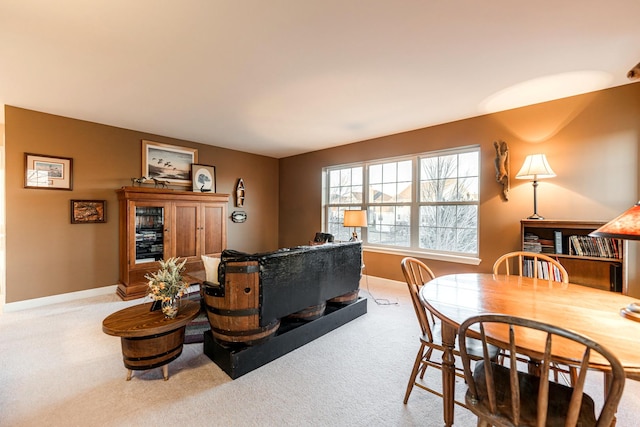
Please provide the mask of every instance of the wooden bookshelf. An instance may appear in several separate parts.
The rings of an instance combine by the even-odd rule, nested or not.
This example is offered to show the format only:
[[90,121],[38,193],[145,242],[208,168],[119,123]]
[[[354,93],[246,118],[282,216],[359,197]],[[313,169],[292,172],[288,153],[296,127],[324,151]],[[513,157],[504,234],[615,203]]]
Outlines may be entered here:
[[[624,240],[607,241],[588,238],[588,234],[605,224],[605,222],[593,221],[542,220],[521,220],[521,249],[532,252],[541,252],[558,260],[568,272],[570,282],[609,291],[621,292],[627,294],[627,279],[626,244]],[[577,251],[575,246],[576,242],[582,242],[582,251]],[[536,236],[539,244],[535,244],[536,240],[531,236]],[[574,239],[570,236],[579,236]]]

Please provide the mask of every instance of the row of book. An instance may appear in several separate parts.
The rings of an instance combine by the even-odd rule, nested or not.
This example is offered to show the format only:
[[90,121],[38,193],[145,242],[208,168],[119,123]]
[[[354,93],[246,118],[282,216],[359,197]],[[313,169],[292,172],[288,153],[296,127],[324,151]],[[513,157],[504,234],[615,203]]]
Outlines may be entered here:
[[560,272],[558,268],[549,262],[547,261],[538,260],[537,263],[532,259],[523,259],[523,275],[530,277],[535,277],[535,270],[537,270],[537,277],[542,279],[555,281],[560,282],[562,281],[562,277]]
[[579,235],[573,235],[569,237],[569,255],[612,258],[621,259],[622,255],[619,245],[620,243],[618,239],[607,238],[603,237],[594,237]]
[[523,248],[524,251],[536,253],[543,253],[550,254],[557,253],[555,244],[553,240],[549,240],[541,238],[537,235],[532,233],[526,233],[524,237]]
[[533,233],[526,233],[524,237],[523,246],[523,250],[534,253],[557,254],[561,254],[592,257],[622,259],[621,240],[603,237],[593,237],[586,235],[577,235],[563,236],[561,231],[554,231],[554,240],[545,239],[540,237]]

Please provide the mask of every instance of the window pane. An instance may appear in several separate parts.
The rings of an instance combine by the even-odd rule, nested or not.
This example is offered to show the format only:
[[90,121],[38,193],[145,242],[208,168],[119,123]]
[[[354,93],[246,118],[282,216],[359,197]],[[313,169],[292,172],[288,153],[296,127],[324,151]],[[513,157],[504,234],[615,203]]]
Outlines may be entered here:
[[476,254],[478,250],[477,223],[477,206],[473,205],[452,206],[423,206],[420,210],[420,224],[419,237],[420,247],[426,249]]
[[398,182],[397,198],[397,202],[402,203],[410,203],[412,200],[413,191],[412,189],[413,187],[411,182]]
[[383,182],[386,183],[392,183],[397,181],[397,164],[395,163],[387,163],[383,165]]
[[395,246],[410,246],[410,228],[411,218],[409,206],[377,206],[369,208],[369,226],[367,230],[367,241],[371,243],[383,244]]
[[478,162],[479,158],[478,151],[456,154],[437,157],[421,158],[421,181],[420,202],[479,200]]
[[412,172],[412,161],[403,161],[398,163],[398,174],[397,178],[399,182],[410,182],[412,179],[413,170]]
[[373,165],[369,166],[369,183],[372,184],[382,183],[382,165]]
[[472,152],[470,153],[462,153],[458,155],[459,159],[459,171],[458,175],[461,177],[477,177],[479,164],[478,163],[478,152]]
[[459,179],[457,200],[464,201],[477,201],[479,198],[479,179],[476,177],[470,177],[468,178],[463,178]]
[[329,181],[328,185],[329,193],[329,204],[344,204],[355,203],[360,204],[363,202],[362,185],[363,179],[362,175],[363,169],[360,165],[359,167],[332,170],[328,175]]
[[[346,227],[343,225],[344,221],[344,210],[355,209],[360,211],[361,207],[357,207],[333,206],[328,208],[328,223],[327,232],[333,235],[335,241],[347,241],[351,238],[351,234],[353,230],[353,227]],[[355,229],[358,235],[361,235],[361,227],[356,227]]]
[[371,165],[369,168],[369,203],[410,203],[413,198],[412,166],[413,161],[409,160],[407,161],[393,162],[385,163],[381,165]]

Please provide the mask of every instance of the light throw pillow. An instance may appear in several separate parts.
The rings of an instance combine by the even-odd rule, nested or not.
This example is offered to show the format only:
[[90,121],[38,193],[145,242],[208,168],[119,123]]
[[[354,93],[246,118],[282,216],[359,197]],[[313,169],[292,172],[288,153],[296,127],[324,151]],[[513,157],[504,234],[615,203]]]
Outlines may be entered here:
[[205,270],[206,281],[216,284],[219,284],[218,277],[218,267],[221,261],[220,257],[214,257],[202,255],[201,258],[203,262]]

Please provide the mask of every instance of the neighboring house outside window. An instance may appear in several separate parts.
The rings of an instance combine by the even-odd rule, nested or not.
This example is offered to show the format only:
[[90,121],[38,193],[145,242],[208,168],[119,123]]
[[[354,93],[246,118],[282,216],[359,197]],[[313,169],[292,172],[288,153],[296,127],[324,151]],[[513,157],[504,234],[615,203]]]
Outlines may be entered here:
[[480,148],[473,146],[397,158],[330,167],[324,169],[323,207],[324,231],[334,235],[335,240],[349,240],[352,230],[343,226],[344,210],[367,210],[368,227],[355,230],[367,249],[428,257],[434,255],[456,258],[477,258],[479,251],[478,244],[479,180]]

